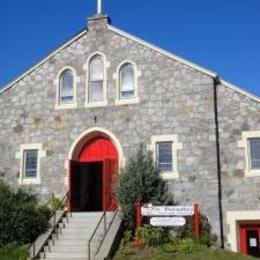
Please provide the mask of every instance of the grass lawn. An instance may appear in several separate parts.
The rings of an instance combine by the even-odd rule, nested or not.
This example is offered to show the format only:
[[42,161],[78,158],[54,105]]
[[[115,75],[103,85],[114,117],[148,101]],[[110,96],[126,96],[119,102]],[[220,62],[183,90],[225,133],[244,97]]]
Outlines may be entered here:
[[162,249],[158,248],[145,248],[141,249],[133,249],[123,253],[119,250],[117,254],[113,259],[116,260],[123,260],[127,259],[132,260],[138,259],[163,260],[170,260],[174,259],[179,260],[235,260],[256,260],[256,258],[247,256],[242,256],[242,255],[223,250],[219,249],[207,249],[209,248],[200,249],[194,252],[190,253],[165,253]]
[[19,246],[11,245],[4,248],[0,248],[0,259],[3,260],[27,260],[28,258],[28,247],[26,246]]

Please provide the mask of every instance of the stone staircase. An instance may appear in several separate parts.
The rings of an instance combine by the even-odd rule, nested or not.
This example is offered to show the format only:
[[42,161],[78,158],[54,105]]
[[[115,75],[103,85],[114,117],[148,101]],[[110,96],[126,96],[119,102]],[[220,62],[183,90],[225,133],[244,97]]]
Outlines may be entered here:
[[[56,260],[58,259],[67,260],[65,259],[74,260],[84,260],[88,259],[88,242],[102,216],[103,212],[89,212],[85,213],[72,213],[72,215],[67,218],[63,218],[60,224],[60,228],[58,234],[54,235],[51,240],[48,241],[48,246],[44,246],[44,252],[40,253],[40,259]],[[101,223],[91,243],[91,259],[97,259],[96,254],[99,248],[104,237],[104,225],[105,224]],[[106,224],[108,225],[112,222],[112,214],[107,213]]]

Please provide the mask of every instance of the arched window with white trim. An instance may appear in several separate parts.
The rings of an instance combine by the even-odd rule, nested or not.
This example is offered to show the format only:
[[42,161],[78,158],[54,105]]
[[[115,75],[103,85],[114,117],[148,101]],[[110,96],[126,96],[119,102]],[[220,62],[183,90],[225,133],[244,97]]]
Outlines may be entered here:
[[59,105],[69,104],[73,104],[74,102],[75,97],[74,96],[74,75],[72,70],[70,69],[65,69],[61,74],[59,80]]
[[98,54],[96,55],[90,59],[89,66],[89,82],[88,97],[88,101],[89,103],[104,102],[104,76],[104,57]]
[[136,88],[135,83],[136,85],[135,78],[135,70],[133,64],[127,62],[120,67],[119,74],[119,98],[122,99],[128,99],[135,98],[136,94]]

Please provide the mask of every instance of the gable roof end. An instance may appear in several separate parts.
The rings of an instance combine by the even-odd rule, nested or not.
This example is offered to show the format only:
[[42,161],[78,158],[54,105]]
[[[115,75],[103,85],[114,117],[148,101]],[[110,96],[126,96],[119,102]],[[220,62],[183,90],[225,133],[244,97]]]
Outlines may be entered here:
[[[210,70],[184,59],[179,56],[162,49],[162,48],[156,46],[128,33],[110,25],[107,25],[108,29],[122,36],[132,40],[155,51],[160,53],[172,59],[179,61],[179,62],[207,75],[219,80],[219,82],[225,86],[230,88],[260,103],[260,98],[237,86],[229,82],[219,78],[218,74]],[[39,62],[20,76],[6,86],[0,89],[0,94],[4,93],[7,90],[13,86],[22,79],[40,66],[59,52],[86,34],[88,30],[84,29],[58,48],[51,53],[44,59]]]
[[141,39],[128,33],[121,30],[110,25],[108,25],[108,29],[118,34],[134,41],[153,50],[162,54],[168,57],[178,61],[183,64],[184,64],[194,69],[203,73],[216,79],[218,79],[219,83],[223,84],[223,85],[228,87],[260,103],[260,98],[252,94],[245,90],[244,90],[237,86],[218,77],[218,74],[214,72],[203,67],[193,63],[176,55],[160,48]]

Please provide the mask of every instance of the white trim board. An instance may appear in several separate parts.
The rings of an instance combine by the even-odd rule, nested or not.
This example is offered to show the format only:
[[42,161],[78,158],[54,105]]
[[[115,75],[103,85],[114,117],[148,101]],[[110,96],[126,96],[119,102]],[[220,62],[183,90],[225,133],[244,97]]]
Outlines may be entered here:
[[10,88],[26,76],[32,72],[36,69],[41,65],[47,61],[62,50],[80,38],[87,33],[87,30],[85,29],[79,33],[68,41],[62,45],[52,52],[45,58],[33,66],[33,67],[26,71],[21,75],[17,78],[4,87],[2,88],[0,88],[0,94],[4,93],[4,92]]
[[233,84],[222,79],[220,79],[220,83],[227,87],[228,87],[232,89],[235,91],[240,93],[260,103],[260,98],[257,96],[237,86]]

